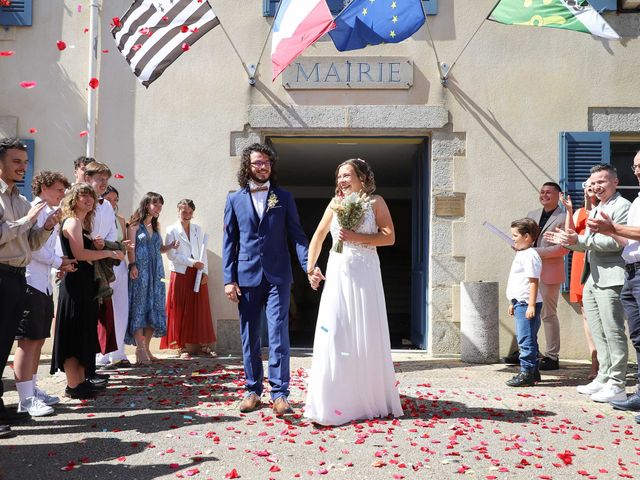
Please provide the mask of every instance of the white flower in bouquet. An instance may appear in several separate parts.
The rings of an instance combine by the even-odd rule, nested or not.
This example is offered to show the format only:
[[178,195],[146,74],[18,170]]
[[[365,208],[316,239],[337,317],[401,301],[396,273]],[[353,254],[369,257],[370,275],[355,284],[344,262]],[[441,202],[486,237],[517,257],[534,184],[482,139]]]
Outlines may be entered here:
[[[363,219],[365,210],[374,202],[365,192],[352,193],[343,197],[337,196],[333,198],[331,208],[335,213],[340,227],[352,231],[359,227]],[[337,239],[331,250],[337,253],[342,253],[343,249],[343,241]]]

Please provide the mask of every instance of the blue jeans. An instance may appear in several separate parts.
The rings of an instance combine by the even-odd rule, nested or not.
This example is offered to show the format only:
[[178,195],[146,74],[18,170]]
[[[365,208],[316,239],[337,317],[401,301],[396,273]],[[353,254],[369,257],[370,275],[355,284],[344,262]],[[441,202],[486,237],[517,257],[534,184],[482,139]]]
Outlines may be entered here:
[[512,299],[512,304],[514,308],[514,316],[516,329],[516,333],[519,350],[519,355],[521,371],[526,372],[530,372],[535,371],[538,367],[538,354],[539,350],[537,337],[541,324],[541,320],[540,316],[543,303],[541,302],[536,303],[535,312],[535,316],[531,319],[526,319],[526,311],[529,304],[525,301],[519,301]]

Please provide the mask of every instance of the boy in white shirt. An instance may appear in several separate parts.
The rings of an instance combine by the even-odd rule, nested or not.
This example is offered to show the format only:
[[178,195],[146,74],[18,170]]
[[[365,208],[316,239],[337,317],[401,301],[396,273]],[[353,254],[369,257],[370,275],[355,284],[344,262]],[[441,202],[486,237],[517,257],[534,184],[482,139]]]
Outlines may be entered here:
[[[49,395],[37,386],[37,372],[41,354],[41,350],[46,338],[50,337],[51,326],[54,315],[53,288],[51,277],[51,270],[74,271],[76,260],[64,258],[56,254],[55,247],[60,225],[55,224],[53,233],[39,250],[32,251],[31,261],[26,268],[26,278],[27,288],[25,308],[16,334],[17,346],[14,358],[14,373],[20,401],[18,407],[18,412],[28,412],[32,417],[48,415],[54,412],[53,406],[61,401],[58,397]],[[70,183],[61,172],[42,171],[33,178],[32,187],[34,198],[32,205],[45,201],[46,206],[37,217],[36,224],[41,227],[49,216],[56,210]]]
[[506,292],[510,304],[508,313],[515,318],[516,334],[520,355],[519,359],[521,371],[505,383],[509,386],[516,387],[533,386],[540,378],[538,367],[538,342],[537,338],[541,323],[540,314],[542,306],[542,297],[538,287],[542,266],[542,261],[538,253],[532,247],[539,233],[539,228],[535,220],[528,217],[511,222],[511,233],[514,243],[513,247],[516,252],[509,275]]

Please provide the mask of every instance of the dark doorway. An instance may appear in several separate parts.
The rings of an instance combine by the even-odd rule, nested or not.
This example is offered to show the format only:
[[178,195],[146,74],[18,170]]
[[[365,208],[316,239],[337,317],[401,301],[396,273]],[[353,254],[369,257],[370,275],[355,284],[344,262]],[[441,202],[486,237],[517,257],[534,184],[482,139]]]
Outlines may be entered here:
[[[417,308],[426,304],[425,292],[412,286],[412,276],[415,280],[415,242],[413,235],[424,235],[424,229],[416,226],[416,205],[423,200],[423,192],[415,187],[416,162],[423,161],[426,140],[422,138],[366,138],[270,137],[271,141],[279,156],[277,171],[279,184],[293,193],[305,232],[310,240],[323,213],[334,193],[334,172],[337,165],[348,158],[361,157],[370,164],[376,176],[377,193],[383,196],[390,209],[396,233],[395,246],[378,248],[384,287],[392,349],[422,347],[424,342],[415,342],[415,330],[425,331],[425,308]],[[299,268],[294,268],[294,281],[290,311],[290,338],[292,347],[312,347],[316,319],[322,290],[314,291],[308,286],[305,273]],[[325,241],[318,263],[324,271],[331,246],[330,234]],[[417,241],[425,249],[426,241]]]

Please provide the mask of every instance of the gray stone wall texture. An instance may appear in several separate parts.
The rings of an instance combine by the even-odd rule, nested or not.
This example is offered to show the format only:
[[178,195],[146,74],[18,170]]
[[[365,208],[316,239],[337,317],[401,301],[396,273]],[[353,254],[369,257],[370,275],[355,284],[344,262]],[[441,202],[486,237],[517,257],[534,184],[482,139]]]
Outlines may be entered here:
[[453,288],[465,280],[465,257],[453,256],[453,242],[452,238],[453,222],[462,220],[457,217],[443,217],[437,216],[434,208],[436,196],[453,196],[458,192],[454,192],[454,156],[466,156],[466,135],[462,133],[454,133],[442,131],[433,133],[431,140],[431,206],[432,204],[430,231],[430,280],[431,290],[429,298],[430,335],[429,350],[434,356],[460,352],[460,328],[459,319],[455,318]]

